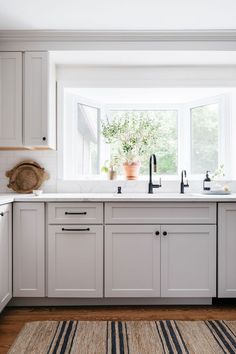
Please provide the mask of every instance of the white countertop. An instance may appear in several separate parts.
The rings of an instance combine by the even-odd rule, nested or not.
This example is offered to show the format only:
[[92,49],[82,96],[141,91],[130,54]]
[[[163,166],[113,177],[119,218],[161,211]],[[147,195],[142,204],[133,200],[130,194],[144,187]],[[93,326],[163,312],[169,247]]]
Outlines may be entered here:
[[103,193],[49,193],[51,194],[44,193],[39,196],[35,196],[32,194],[15,194],[0,194],[0,204],[4,204],[12,202],[77,202],[75,201],[82,202],[103,202],[107,201],[114,202],[127,202],[125,201],[134,202],[202,202],[236,202],[236,193],[228,195],[206,195],[195,193],[187,193],[183,194],[175,193],[157,193],[153,194],[141,193],[125,193],[121,194]]

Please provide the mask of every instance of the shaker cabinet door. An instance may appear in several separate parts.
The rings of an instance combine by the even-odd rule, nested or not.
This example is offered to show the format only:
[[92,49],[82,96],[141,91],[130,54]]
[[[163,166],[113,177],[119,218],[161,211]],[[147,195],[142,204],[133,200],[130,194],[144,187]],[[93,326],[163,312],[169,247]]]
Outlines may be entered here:
[[0,313],[4,308],[12,297],[12,206],[7,204],[0,207]]
[[103,297],[103,226],[91,225],[48,225],[48,296],[51,297],[98,297]]
[[0,52],[0,147],[22,147],[22,75],[22,53],[18,52]]
[[220,203],[218,208],[218,297],[236,297],[236,203]]
[[55,115],[51,107],[56,104],[55,97],[51,95],[52,91],[53,79],[51,81],[51,70],[49,54],[48,52],[26,52],[24,55],[24,145],[31,147],[50,147],[55,148],[56,125],[55,120]]
[[150,225],[111,225],[105,227],[105,297],[156,297],[160,296],[160,226]]
[[15,297],[41,297],[45,296],[45,226],[44,203],[28,203],[21,202],[17,203],[14,203],[13,216],[14,221],[13,232],[13,293]]
[[161,225],[161,297],[214,297],[216,294],[216,225]]

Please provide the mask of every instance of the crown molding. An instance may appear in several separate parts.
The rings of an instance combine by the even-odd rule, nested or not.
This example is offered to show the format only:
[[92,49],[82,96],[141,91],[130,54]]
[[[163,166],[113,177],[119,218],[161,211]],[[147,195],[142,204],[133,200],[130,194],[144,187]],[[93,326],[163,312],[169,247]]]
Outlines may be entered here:
[[91,48],[98,49],[106,49],[110,46],[115,49],[127,49],[130,44],[132,49],[134,48],[153,49],[185,49],[192,48],[190,49],[215,50],[220,50],[221,47],[227,50],[236,50],[236,30],[179,30],[175,31],[171,30],[160,31],[142,30],[52,30],[0,30],[0,49],[5,48],[20,50],[30,50],[30,48],[42,50],[62,50]]
[[236,30],[179,30],[175,31],[169,30],[162,31],[140,30],[0,30],[0,41],[48,41],[115,41],[175,41],[232,41],[232,40],[236,41]]

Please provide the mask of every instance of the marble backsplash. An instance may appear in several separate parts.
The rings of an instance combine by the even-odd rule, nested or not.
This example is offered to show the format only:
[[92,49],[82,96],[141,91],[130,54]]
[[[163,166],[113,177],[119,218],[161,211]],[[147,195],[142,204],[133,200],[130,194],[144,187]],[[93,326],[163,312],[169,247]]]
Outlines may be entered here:
[[[11,193],[12,191],[7,187],[8,179],[5,175],[6,171],[12,168],[21,161],[31,159],[37,161],[48,172],[50,176],[49,180],[45,181],[41,188],[46,193],[53,193],[57,192],[66,193],[71,193],[75,192],[80,193],[94,193],[98,192],[103,193],[115,193],[118,186],[121,186],[124,193],[143,193],[147,192],[148,181],[146,180],[129,181],[121,180],[112,181],[106,180],[89,180],[67,181],[60,180],[58,177],[57,151],[53,151],[49,150],[45,151],[33,151],[26,150],[22,151],[0,151],[0,193]],[[164,193],[162,192],[179,193],[180,180],[166,180],[163,177],[162,182],[162,188],[155,190],[155,193]],[[185,192],[197,192],[201,191],[202,185],[202,181],[197,181],[189,179],[189,183],[190,187]],[[236,181],[226,181],[232,191],[236,193]],[[153,176],[153,182],[158,181],[158,177]]]

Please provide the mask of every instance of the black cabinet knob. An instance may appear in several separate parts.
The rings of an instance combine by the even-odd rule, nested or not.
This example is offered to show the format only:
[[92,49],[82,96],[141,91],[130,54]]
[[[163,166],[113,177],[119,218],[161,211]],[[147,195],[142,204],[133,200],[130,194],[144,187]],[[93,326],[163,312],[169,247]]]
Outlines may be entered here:
[[2,212],[1,211],[0,216],[4,216],[4,213]]
[[167,232],[165,231],[163,231],[163,236],[167,236]]
[[156,236],[159,236],[160,234],[159,230],[158,232],[157,230],[155,233]]
[[42,140],[45,141],[46,141],[46,137],[43,137]]

